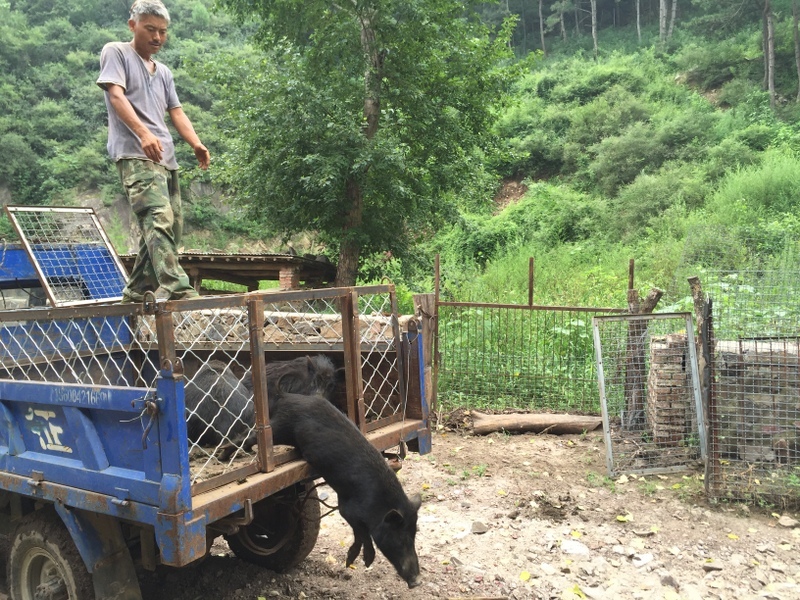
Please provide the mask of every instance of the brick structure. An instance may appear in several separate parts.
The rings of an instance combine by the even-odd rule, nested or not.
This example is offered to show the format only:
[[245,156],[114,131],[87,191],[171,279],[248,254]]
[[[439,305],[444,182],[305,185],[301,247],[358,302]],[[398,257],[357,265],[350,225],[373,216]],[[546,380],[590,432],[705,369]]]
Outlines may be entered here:
[[279,275],[280,290],[295,290],[300,289],[300,271],[295,267],[287,267],[281,269]]
[[651,338],[650,350],[650,369],[648,375],[646,413],[648,430],[652,433],[653,442],[661,446],[677,446],[684,442],[692,429],[693,400],[687,336],[682,333]]

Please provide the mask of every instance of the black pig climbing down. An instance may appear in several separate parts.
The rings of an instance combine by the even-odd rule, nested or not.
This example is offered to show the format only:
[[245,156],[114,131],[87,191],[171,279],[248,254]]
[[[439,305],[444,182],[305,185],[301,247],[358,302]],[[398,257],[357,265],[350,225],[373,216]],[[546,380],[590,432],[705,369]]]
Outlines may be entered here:
[[408,498],[396,476],[378,450],[373,447],[351,421],[329,402],[319,397],[294,394],[282,394],[271,417],[274,443],[295,446],[314,470],[338,494],[339,512],[352,528],[355,540],[347,552],[347,566],[352,565],[363,547],[364,564],[370,567],[375,557],[373,541],[411,588],[420,584],[420,571],[415,545],[418,512],[421,502],[419,495]]

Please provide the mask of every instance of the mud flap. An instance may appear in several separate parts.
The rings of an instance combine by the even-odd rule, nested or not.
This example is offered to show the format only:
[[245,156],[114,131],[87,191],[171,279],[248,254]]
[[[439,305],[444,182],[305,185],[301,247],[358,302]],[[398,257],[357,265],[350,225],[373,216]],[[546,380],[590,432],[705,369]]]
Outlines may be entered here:
[[108,600],[142,600],[141,591],[132,558],[124,539],[119,521],[111,516],[68,507],[56,502],[55,507],[68,530],[88,570],[92,574],[94,589],[96,597]]

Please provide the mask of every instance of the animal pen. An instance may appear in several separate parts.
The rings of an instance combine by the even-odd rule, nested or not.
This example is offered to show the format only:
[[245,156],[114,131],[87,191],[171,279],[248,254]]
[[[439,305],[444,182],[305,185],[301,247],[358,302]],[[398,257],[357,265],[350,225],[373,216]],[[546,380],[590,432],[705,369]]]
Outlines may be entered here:
[[533,304],[533,265],[531,261],[529,273],[528,304],[511,304],[464,302],[440,298],[437,267],[435,302],[437,332],[434,353],[437,358],[437,409],[446,412],[457,408],[498,410],[512,409],[599,415],[600,408],[596,371],[593,355],[592,318],[597,315],[620,314],[627,312],[625,308],[542,306]]
[[[460,409],[556,412],[603,415],[609,475],[704,468],[708,498],[797,506],[800,496],[800,274],[790,269],[747,271],[701,271],[702,287],[696,294],[693,313],[633,315],[623,308],[534,306],[531,293],[527,304],[461,302],[436,296],[437,409],[444,412]],[[691,290],[685,278],[680,285]]]

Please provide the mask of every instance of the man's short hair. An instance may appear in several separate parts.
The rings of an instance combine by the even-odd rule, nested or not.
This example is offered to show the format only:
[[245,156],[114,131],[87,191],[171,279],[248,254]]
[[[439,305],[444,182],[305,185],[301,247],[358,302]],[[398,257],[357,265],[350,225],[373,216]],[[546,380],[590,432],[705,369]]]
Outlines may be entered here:
[[149,15],[164,18],[169,25],[170,19],[169,13],[163,3],[159,0],[135,0],[130,10],[130,19],[138,22],[141,17]]

